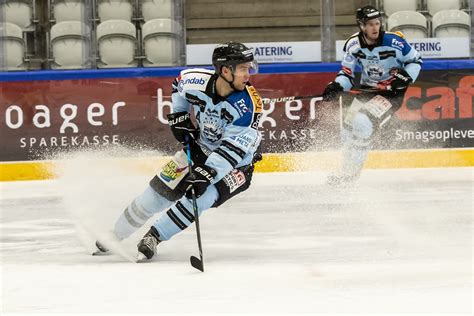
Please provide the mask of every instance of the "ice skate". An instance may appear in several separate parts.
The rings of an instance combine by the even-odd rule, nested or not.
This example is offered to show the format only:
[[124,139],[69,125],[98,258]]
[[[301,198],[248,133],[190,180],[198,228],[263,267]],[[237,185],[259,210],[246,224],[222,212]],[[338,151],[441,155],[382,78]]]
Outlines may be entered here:
[[100,255],[105,254],[109,252],[109,249],[101,243],[100,242],[99,240],[96,240],[95,245],[97,249],[91,254],[94,255]]
[[139,260],[141,258],[140,253],[148,259],[150,259],[154,256],[156,247],[160,242],[159,238],[159,234],[155,227],[152,226],[149,231],[145,234],[138,244],[137,246],[139,254],[138,255]]

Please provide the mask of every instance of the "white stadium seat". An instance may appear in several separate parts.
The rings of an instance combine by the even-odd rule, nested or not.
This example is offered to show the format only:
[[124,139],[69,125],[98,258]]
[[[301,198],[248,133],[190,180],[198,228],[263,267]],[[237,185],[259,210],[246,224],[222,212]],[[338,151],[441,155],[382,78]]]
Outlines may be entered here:
[[89,32],[88,27],[82,23],[77,21],[66,21],[55,24],[51,27],[51,48],[53,53],[54,61],[51,67],[54,69],[79,69],[84,67],[85,61],[85,54],[87,42],[86,36]]
[[121,20],[132,21],[133,10],[133,6],[130,0],[98,0],[98,16],[101,22],[109,20],[117,19]]
[[143,63],[143,67],[165,66],[178,65],[179,61],[179,52],[180,54],[179,45],[180,45],[179,38],[181,34],[181,27],[179,23],[174,20],[168,19],[155,19],[145,23],[142,28],[142,37],[144,50],[146,57]]
[[83,1],[79,0],[55,0],[53,3],[53,10],[54,18],[57,23],[65,21],[85,21],[84,13],[85,9]]
[[427,8],[431,16],[433,16],[438,12],[444,10],[449,10],[454,9],[459,10],[461,7],[461,1],[463,0],[427,0]]
[[389,16],[396,12],[401,11],[416,11],[417,9],[417,0],[384,0],[383,5],[384,11],[386,16]]
[[[22,35],[22,30],[19,26],[12,23],[4,22],[6,23],[0,23],[0,45],[3,49],[2,55],[0,59],[3,59],[3,63],[0,63],[0,69],[11,70],[25,70],[23,58],[24,56],[24,48],[25,44]],[[6,65],[1,65],[4,63]]]
[[444,10],[436,13],[433,17],[432,21],[433,35],[440,38],[453,37],[470,37],[470,32],[471,20],[469,15],[465,12],[457,10]]
[[109,20],[99,24],[97,27],[97,40],[100,59],[98,65],[99,68],[112,68],[135,67],[139,64],[135,58],[136,50],[136,29],[133,23],[122,20]]
[[0,4],[0,12],[3,12],[5,18],[4,22],[12,23],[18,26],[25,31],[29,30],[33,30],[34,27],[32,23],[32,9],[31,5],[28,1],[14,0],[7,0],[6,2],[2,1],[2,4]]
[[141,11],[145,22],[155,19],[162,18],[174,18],[174,4],[172,0],[141,0]]
[[425,38],[428,36],[427,21],[425,17],[421,13],[413,11],[398,11],[389,16],[387,23],[388,27],[388,30],[393,32],[400,31],[410,39]]

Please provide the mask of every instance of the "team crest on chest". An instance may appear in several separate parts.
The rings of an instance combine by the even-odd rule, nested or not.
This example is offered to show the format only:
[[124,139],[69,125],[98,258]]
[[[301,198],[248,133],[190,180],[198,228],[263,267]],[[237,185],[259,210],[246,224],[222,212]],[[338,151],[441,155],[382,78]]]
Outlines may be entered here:
[[222,137],[224,128],[223,123],[221,116],[220,111],[216,109],[212,110],[208,108],[201,116],[200,114],[200,120],[202,128],[202,132],[206,139],[211,142],[215,142],[219,141]]

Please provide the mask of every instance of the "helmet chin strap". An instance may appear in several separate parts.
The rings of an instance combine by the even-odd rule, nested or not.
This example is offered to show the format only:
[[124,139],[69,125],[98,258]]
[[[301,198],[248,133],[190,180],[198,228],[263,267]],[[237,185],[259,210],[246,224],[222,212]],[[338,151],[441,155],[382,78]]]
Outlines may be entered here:
[[232,74],[231,72],[232,76],[232,81],[227,80],[222,74],[221,72],[219,75],[222,79],[228,83],[231,88],[235,91],[237,91],[237,90],[233,83],[235,79],[233,72]]

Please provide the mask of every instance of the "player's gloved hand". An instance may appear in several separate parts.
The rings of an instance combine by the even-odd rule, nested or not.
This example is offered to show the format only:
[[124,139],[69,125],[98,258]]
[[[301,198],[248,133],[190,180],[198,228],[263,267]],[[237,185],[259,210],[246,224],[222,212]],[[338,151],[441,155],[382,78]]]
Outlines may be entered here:
[[338,82],[334,81],[328,84],[325,89],[322,96],[323,97],[323,101],[330,101],[334,99],[337,95],[339,93],[343,91],[343,88]]
[[263,158],[261,144],[260,144],[255,152],[253,156],[252,163],[252,165],[262,160]]
[[191,191],[191,187],[194,187],[195,196],[198,197],[202,195],[206,190],[213,180],[217,173],[213,168],[203,165],[198,165],[196,164],[192,166],[192,171],[185,181],[189,185],[186,193],[186,197],[191,198],[192,194]]
[[196,139],[198,135],[198,131],[192,122],[190,117],[190,113],[185,111],[181,112],[172,113],[167,115],[169,125],[174,136],[181,144],[186,144],[186,135],[191,141]]
[[413,80],[407,72],[403,69],[396,69],[392,71],[391,72],[393,79],[390,84],[391,88],[392,91],[397,92],[405,92],[410,84],[414,81]]

